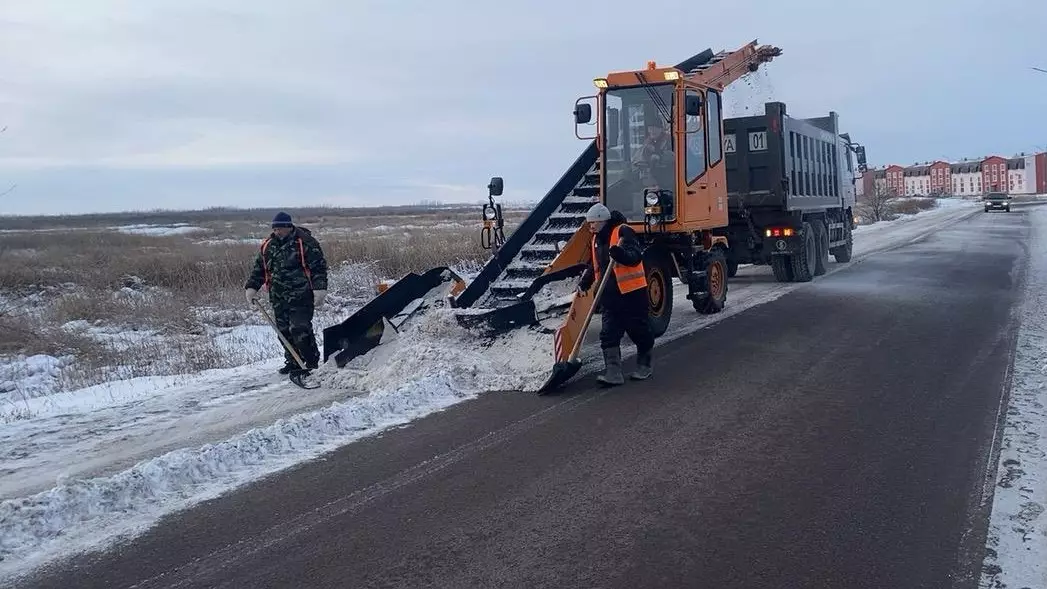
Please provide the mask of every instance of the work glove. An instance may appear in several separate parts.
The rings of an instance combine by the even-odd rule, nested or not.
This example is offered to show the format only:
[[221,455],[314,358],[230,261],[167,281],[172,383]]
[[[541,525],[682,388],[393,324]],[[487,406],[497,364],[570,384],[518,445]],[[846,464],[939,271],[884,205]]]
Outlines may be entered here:
[[576,290],[577,293],[581,294],[587,291],[592,285],[594,281],[594,275],[591,269],[586,269],[583,273],[579,280]]
[[314,290],[313,292],[314,308],[319,308],[323,303],[327,295],[327,290]]
[[249,308],[253,309],[259,298],[258,289],[249,288],[245,290],[245,297],[247,301]]
[[629,265],[627,262],[627,255],[625,251],[618,245],[614,245],[609,248],[608,253],[610,257],[617,263],[621,265]]

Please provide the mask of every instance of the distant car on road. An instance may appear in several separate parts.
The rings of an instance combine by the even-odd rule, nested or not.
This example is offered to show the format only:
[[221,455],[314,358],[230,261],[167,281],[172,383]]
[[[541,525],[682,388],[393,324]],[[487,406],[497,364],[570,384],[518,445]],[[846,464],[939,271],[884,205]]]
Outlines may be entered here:
[[988,212],[991,210],[1003,210],[1010,213],[1010,202],[1011,197],[1007,194],[999,192],[990,192],[983,197],[984,205],[984,212]]

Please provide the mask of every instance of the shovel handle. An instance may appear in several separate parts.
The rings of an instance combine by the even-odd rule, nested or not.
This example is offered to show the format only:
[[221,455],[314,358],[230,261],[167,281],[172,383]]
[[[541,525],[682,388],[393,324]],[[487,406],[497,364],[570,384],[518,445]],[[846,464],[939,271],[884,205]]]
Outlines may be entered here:
[[616,263],[613,259],[610,259],[606,270],[602,276],[594,296],[594,300],[587,314],[582,327],[575,342],[568,360],[570,362],[575,361],[579,352],[581,345],[603,293],[605,287],[609,278],[612,274]]
[[253,303],[263,315],[277,334],[280,341],[287,351],[291,354],[302,370],[306,369],[305,363],[294,348],[286,339],[270,315],[261,305],[258,300],[254,300]]

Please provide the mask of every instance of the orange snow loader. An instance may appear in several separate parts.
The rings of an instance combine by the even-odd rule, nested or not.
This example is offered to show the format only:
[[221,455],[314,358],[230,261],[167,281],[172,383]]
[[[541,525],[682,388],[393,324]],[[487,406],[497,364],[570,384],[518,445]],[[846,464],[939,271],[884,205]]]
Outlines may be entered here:
[[[717,313],[724,308],[727,292],[727,239],[712,232],[729,224],[723,136],[723,106],[721,94],[725,87],[782,54],[780,49],[753,41],[736,50],[716,53],[709,49],[671,67],[649,62],[643,69],[614,72],[594,80],[597,94],[576,100],[574,113],[576,138],[592,141],[532,211],[507,238],[501,236],[501,209],[492,198],[502,193],[503,179],[493,178],[489,186],[489,204],[483,208],[483,244],[493,255],[477,276],[467,281],[445,266],[402,278],[342,323],[324,329],[324,360],[333,356],[340,367],[379,344],[386,330],[437,304],[463,310],[457,317],[459,323],[493,338],[509,330],[530,327],[553,333],[553,369],[539,392],[548,392],[564,384],[581,369],[577,353],[598,304],[598,283],[582,294],[568,294],[537,305],[534,296],[551,283],[564,283],[571,289],[589,262],[591,236],[584,216],[597,201],[622,213],[643,243],[651,323],[656,337],[666,332],[673,308],[673,278],[688,286],[687,298],[699,314]],[[578,131],[587,126],[593,129],[584,138]],[[560,321],[557,328],[543,327],[551,321]]]

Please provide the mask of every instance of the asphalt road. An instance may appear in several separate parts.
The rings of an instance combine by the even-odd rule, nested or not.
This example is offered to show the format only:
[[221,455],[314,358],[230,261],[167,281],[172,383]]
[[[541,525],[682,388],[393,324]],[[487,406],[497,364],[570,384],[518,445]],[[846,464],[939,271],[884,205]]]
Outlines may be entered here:
[[33,587],[745,587],[975,587],[984,545],[986,471],[1012,351],[1028,212],[977,215],[916,244],[874,256],[785,296],[657,349],[654,380],[609,390],[597,389],[589,378],[556,397],[493,393],[340,450],[175,516],[136,540],[104,554],[82,557],[33,580]]

